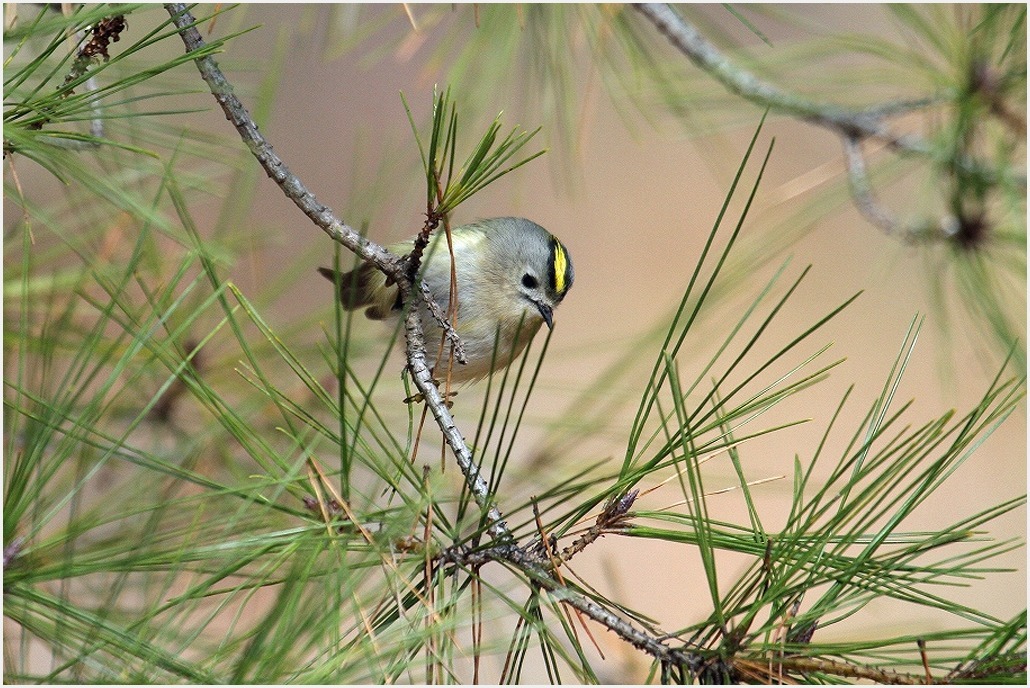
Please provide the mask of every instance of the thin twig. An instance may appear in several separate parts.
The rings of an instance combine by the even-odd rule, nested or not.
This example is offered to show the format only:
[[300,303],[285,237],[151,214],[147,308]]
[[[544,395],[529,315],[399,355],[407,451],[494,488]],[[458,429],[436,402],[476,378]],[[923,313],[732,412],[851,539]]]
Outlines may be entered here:
[[904,223],[894,216],[876,197],[872,189],[860,141],[852,136],[843,136],[842,140],[848,181],[854,204],[859,211],[870,223],[879,228],[886,234],[900,236],[909,241],[914,241],[932,238],[954,238],[959,228],[959,221],[953,215],[947,215],[935,223],[929,219],[922,222]]
[[634,646],[659,660],[682,666],[695,673],[700,667],[702,660],[699,655],[668,646],[653,636],[637,628],[623,618],[594,602],[584,595],[568,588],[555,579],[548,570],[532,561],[521,561],[519,555],[522,551],[515,549],[505,552],[505,560],[519,567],[532,581],[548,591],[557,601],[565,603],[589,617]]
[[[268,175],[299,208],[330,237],[382,271],[404,288],[409,286],[399,258],[380,245],[364,237],[358,232],[335,217],[330,208],[319,202],[296,175],[292,173],[263,136],[247,110],[235,95],[231,85],[210,56],[195,59],[198,69],[229,121],[238,131],[243,141]],[[183,4],[167,4],[166,8],[179,32],[188,53],[203,49],[206,45],[195,25],[195,20]]]
[[633,646],[664,662],[684,667],[695,674],[700,668],[703,660],[700,655],[680,649],[670,647],[658,638],[637,628],[633,624],[591,600],[585,595],[570,588],[555,577],[549,556],[535,548],[530,551],[514,545],[502,545],[480,549],[458,546],[446,548],[437,555],[440,561],[468,568],[478,568],[491,561],[508,564],[520,570],[531,582],[546,590],[558,601],[567,604],[608,629]]
[[849,184],[856,207],[868,221],[890,235],[898,232],[899,222],[873,195],[859,141],[854,137],[849,135],[842,138]]
[[427,407],[432,413],[447,443],[451,447],[459,467],[478,505],[486,511],[490,525],[487,530],[493,538],[503,541],[515,541],[497,508],[493,504],[488,485],[481,475],[472,454],[456,426],[440,391],[434,383],[426,358],[424,334],[417,310],[410,308],[405,319],[405,329],[408,345],[407,351],[408,367],[415,385],[423,395]]
[[924,639],[921,638],[916,640],[925,674],[925,682],[928,686],[933,684],[933,677],[930,669],[928,656],[926,652],[926,643]]
[[463,343],[453,326],[434,299],[428,286],[424,281],[420,281],[419,286],[422,298],[433,318],[442,329],[446,338],[453,346],[455,358],[458,362],[463,364],[467,363],[467,357]]
[[[872,681],[874,683],[888,685],[926,685],[926,676],[906,673],[855,664],[844,661],[802,657],[788,657],[778,661],[776,669],[781,672],[785,670],[793,674],[822,673],[840,677]],[[728,662],[731,669],[744,670],[755,667],[750,660],[733,659]]]
[[597,517],[594,524],[580,537],[562,551],[560,562],[566,562],[602,536],[607,533],[620,532],[629,518],[629,511],[640,492],[635,489],[627,493],[609,499],[601,513]]
[[923,97],[923,98],[891,100],[868,107],[861,112],[868,117],[882,118],[907,114],[913,111],[927,108],[932,106],[939,105],[945,102],[942,97]]

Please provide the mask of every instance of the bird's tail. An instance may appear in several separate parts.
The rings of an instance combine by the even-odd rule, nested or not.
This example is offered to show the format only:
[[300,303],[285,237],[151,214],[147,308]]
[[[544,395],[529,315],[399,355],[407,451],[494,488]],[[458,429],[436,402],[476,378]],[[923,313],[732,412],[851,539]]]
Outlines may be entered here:
[[347,311],[367,306],[365,313],[368,318],[375,320],[383,320],[394,310],[398,310],[403,306],[400,302],[398,289],[387,287],[385,276],[369,264],[364,264],[351,271],[341,272],[330,268],[318,267],[318,273],[335,284],[339,284],[339,298],[342,305]]

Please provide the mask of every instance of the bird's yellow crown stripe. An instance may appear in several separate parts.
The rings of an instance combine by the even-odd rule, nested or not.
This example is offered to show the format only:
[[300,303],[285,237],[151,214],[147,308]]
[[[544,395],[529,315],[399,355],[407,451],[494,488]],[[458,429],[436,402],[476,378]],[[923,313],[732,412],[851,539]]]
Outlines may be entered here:
[[559,294],[563,294],[567,287],[566,280],[566,274],[568,263],[566,253],[561,243],[556,239],[554,241],[554,269],[555,281],[554,280],[555,291]]

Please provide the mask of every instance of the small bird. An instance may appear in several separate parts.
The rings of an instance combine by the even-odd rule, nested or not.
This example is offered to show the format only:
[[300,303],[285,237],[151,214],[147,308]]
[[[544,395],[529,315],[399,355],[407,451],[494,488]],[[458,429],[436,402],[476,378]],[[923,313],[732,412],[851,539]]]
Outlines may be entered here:
[[[464,345],[467,361],[464,365],[455,360],[451,367],[446,355],[450,348],[445,342],[445,358],[439,359],[442,329],[423,301],[419,300],[419,312],[426,337],[427,360],[430,366],[438,365],[435,376],[445,380],[449,366],[451,381],[471,382],[503,369],[521,354],[543,324],[553,328],[553,313],[573,284],[574,272],[569,253],[561,242],[541,226],[525,218],[503,217],[481,220],[451,230],[457,285],[457,316],[454,328]],[[385,275],[368,263],[344,274],[329,268],[318,268],[319,273],[340,286],[340,302],[348,311],[363,307],[369,319],[395,321],[401,317],[405,305],[396,285],[387,286]],[[440,230],[432,236],[425,252],[420,273],[440,311],[447,314],[451,279],[450,257],[444,232]],[[411,250],[411,241],[389,246],[392,252],[402,255]]]

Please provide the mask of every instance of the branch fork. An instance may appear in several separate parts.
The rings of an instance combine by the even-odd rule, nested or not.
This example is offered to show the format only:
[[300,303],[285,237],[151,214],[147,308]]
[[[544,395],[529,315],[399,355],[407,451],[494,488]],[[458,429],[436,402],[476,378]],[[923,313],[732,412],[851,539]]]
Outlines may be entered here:
[[[933,143],[916,134],[895,133],[887,122],[890,117],[930,106],[938,102],[934,98],[894,101],[863,109],[850,109],[831,103],[813,101],[763,80],[736,64],[703,36],[701,32],[666,3],[644,3],[633,6],[682,54],[731,92],[759,106],[826,128],[839,136],[844,146],[846,168],[854,202],[857,208],[869,222],[887,234],[901,236],[908,240],[952,241],[963,236],[954,228],[962,222],[950,214],[935,220],[908,223],[900,221],[874,198],[859,145],[866,140],[880,141],[889,149],[901,155],[920,156],[939,166],[947,166],[986,186],[1015,186],[1026,190],[1026,175],[1007,174],[962,151],[943,161]],[[1016,131],[1025,131],[1025,122],[996,113]]]

